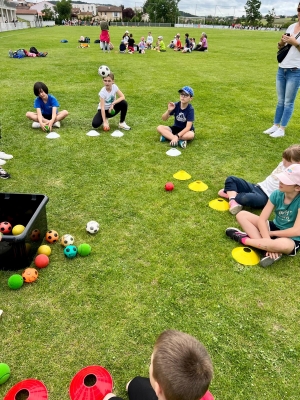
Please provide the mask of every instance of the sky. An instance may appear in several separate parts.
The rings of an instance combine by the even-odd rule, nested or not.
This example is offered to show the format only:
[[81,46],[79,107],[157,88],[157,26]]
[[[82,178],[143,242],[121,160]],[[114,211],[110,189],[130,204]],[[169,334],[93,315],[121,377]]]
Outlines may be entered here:
[[[230,0],[230,6],[228,6],[228,0],[205,0],[200,2],[199,0],[181,0],[179,3],[179,10],[199,16],[205,16],[209,15],[226,16],[230,15],[239,16],[245,15],[245,11],[244,7],[247,1],[247,0]],[[260,11],[263,16],[273,9],[274,7],[276,15],[295,15],[298,3],[297,1],[285,0],[261,0],[261,6]],[[142,7],[145,1],[125,0],[93,0],[86,0],[87,3],[112,4],[118,6],[122,4],[127,8],[133,8]]]

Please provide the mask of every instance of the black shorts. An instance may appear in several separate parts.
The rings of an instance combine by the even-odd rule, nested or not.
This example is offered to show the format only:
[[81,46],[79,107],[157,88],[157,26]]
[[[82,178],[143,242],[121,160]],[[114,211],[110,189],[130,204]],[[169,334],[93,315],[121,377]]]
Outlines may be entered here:
[[[289,238],[294,241],[294,248],[290,254],[288,255],[291,256],[295,256],[297,253],[300,247],[300,241]],[[280,230],[273,221],[268,221],[269,223],[269,230],[272,231]],[[275,236],[270,239],[275,239],[280,238]]]
[[128,394],[129,400],[157,400],[157,398],[156,394],[151,385],[149,378],[143,378],[145,377],[136,376],[130,383],[128,389]]
[[50,121],[52,119],[52,115],[42,114],[42,116],[45,120],[46,119]]
[[[178,136],[178,135],[182,130],[183,129],[176,126],[169,126],[169,129],[170,127],[172,133],[177,136]],[[193,128],[192,127],[191,131],[195,132]]]

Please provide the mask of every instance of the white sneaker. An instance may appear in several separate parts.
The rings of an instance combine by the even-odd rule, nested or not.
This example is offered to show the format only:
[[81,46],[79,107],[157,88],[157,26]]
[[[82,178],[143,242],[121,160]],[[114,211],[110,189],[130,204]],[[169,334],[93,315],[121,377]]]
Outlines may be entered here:
[[272,127],[268,129],[263,132],[265,134],[271,134],[275,132],[279,129],[279,126],[275,125],[272,126]]
[[274,132],[275,133],[270,134],[270,137],[276,138],[285,136],[285,131],[283,129],[279,128]]
[[54,123],[53,126],[54,127],[60,128],[61,124],[60,125],[60,121],[58,121]]
[[2,159],[0,159],[0,166],[6,164],[6,161]]
[[7,154],[4,152],[0,152],[0,159],[4,160],[8,160],[13,158],[13,156],[9,154]]
[[36,128],[34,129],[40,128],[40,123],[36,122],[33,122],[32,124],[32,128]]
[[119,129],[130,130],[131,128],[127,125],[125,121],[123,123],[119,123]]

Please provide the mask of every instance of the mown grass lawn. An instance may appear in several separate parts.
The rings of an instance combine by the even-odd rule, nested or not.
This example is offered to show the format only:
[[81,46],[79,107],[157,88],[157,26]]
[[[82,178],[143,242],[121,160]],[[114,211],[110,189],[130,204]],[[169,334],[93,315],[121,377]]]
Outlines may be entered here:
[[[6,284],[11,272],[0,271],[0,309],[4,310],[1,325],[0,361],[9,364],[12,376],[0,389],[0,398],[18,381],[28,378],[40,379],[47,385],[50,400],[68,399],[68,388],[72,378],[83,367],[96,364],[105,366],[113,375],[116,393],[125,397],[125,383],[135,375],[147,375],[153,343],[160,332],[168,328],[179,329],[194,335],[205,344],[213,359],[215,375],[210,389],[217,400],[295,400],[299,398],[299,258],[285,258],[271,268],[249,267],[236,263],[230,255],[235,243],[226,238],[224,231],[229,226],[238,226],[233,215],[212,210],[208,205],[222,186],[227,175],[234,174],[253,182],[263,180],[277,165],[285,148],[299,141],[299,99],[295,105],[295,111],[284,138],[273,139],[261,133],[272,124],[275,107],[276,44],[281,33],[277,32],[208,29],[209,52],[184,54],[172,52],[123,55],[116,52],[124,29],[112,26],[110,32],[116,50],[103,55],[94,41],[99,35],[98,27],[55,27],[0,33],[2,149],[15,157],[4,167],[11,173],[12,179],[0,182],[2,193],[43,193],[50,198],[47,208],[48,228],[75,235],[75,244],[87,242],[92,246],[92,254],[86,258],[66,259],[59,244],[53,245],[50,265],[40,272],[38,283],[24,285],[19,291],[11,291]],[[196,138],[179,157],[167,157],[168,144],[159,142],[156,128],[169,101],[178,101],[178,89],[185,85],[193,86],[195,93],[193,103],[196,113]],[[116,81],[130,104],[126,123],[133,128],[120,139],[102,131],[99,137],[87,137],[98,102],[98,93],[102,85],[97,69],[102,64],[108,65],[115,74]],[[32,129],[24,114],[33,108],[33,83],[42,80],[70,114],[57,132],[62,136],[56,140],[47,140],[44,133]],[[49,53],[46,58],[9,59],[7,50],[32,47]],[[167,45],[178,30],[184,38],[186,29],[151,28],[153,36],[163,35]],[[200,193],[190,191],[187,184],[200,178],[209,186],[207,191]],[[85,232],[85,223],[93,218],[100,223],[100,232],[93,237]],[[183,169],[193,176],[190,181],[175,181],[173,174]],[[90,49],[79,49],[77,41],[81,35],[91,37]],[[149,29],[131,28],[137,42]],[[164,183],[174,181],[174,192],[165,192]],[[199,40],[202,28],[188,32]],[[111,124],[112,130],[117,129],[118,117]]]

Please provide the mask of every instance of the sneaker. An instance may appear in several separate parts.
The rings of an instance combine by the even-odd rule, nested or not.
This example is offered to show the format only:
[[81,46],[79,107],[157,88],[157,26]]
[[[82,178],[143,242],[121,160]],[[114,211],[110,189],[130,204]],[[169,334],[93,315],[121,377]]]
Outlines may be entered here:
[[187,141],[185,140],[179,140],[178,143],[181,148],[186,148],[187,144]]
[[32,128],[36,128],[34,129],[40,128],[40,123],[36,122],[33,122],[32,124]]
[[248,237],[248,235],[244,232],[243,232],[236,228],[230,227],[226,229],[226,235],[233,240],[239,243],[243,243],[241,241],[242,238]]
[[270,134],[270,137],[276,138],[285,136],[285,132],[282,128],[278,128],[274,133]]
[[10,174],[7,173],[4,169],[0,168],[0,178],[5,179],[6,179],[10,178]]
[[4,160],[8,160],[13,158],[13,156],[9,154],[7,154],[4,152],[0,152],[0,159]]
[[60,121],[58,121],[54,123],[53,126],[54,127],[60,128],[61,126]]
[[125,121],[121,123],[120,122],[118,127],[120,128],[118,129],[129,130],[132,129],[127,125]]
[[6,164],[6,161],[2,159],[0,159],[0,165],[2,165]]
[[263,132],[265,134],[271,134],[275,132],[276,132],[276,130],[280,127],[276,125],[273,125],[272,127],[268,129]]
[[220,190],[219,189],[218,196],[223,198],[228,199],[229,197],[225,191],[224,193],[224,188]]
[[163,136],[161,134],[160,138],[160,142],[165,142],[168,140]]
[[271,265],[275,262],[279,260],[280,258],[281,260],[282,255],[278,256],[276,259],[269,257],[271,256],[266,256],[261,259],[259,264],[260,264],[261,267],[267,267]]
[[243,206],[236,202],[236,201],[232,199],[232,200],[229,201],[229,207],[230,205],[229,212],[233,215],[235,215],[243,209]]

